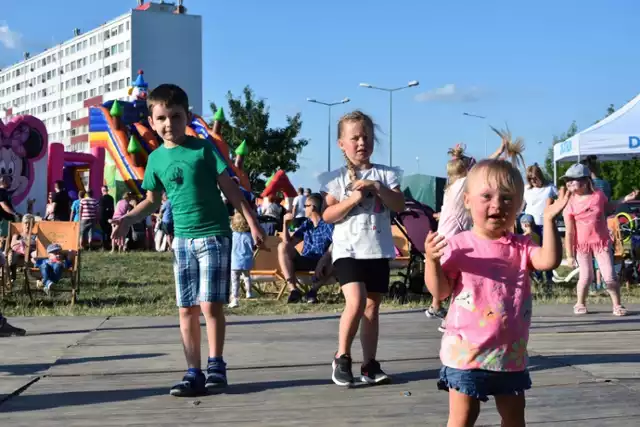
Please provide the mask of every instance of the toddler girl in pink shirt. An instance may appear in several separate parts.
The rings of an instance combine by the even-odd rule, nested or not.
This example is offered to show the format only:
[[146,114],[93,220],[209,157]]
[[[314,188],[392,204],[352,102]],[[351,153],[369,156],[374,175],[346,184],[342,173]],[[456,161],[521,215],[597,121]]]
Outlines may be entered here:
[[[607,225],[606,213],[615,209],[617,202],[609,202],[603,192],[594,188],[590,170],[584,165],[578,163],[571,166],[563,177],[567,188],[572,194],[568,204],[563,214],[566,226],[565,245],[568,265],[573,267],[577,263],[579,270],[579,277],[577,287],[577,302],[574,308],[574,314],[580,315],[587,314],[586,302],[587,288],[594,278],[593,259],[595,257],[613,304],[613,315],[618,316],[626,316],[627,310],[621,303],[619,286],[615,276],[611,251],[611,238]],[[625,197],[625,201],[634,199],[638,193],[635,191]]]
[[439,389],[449,391],[449,427],[474,425],[479,414],[481,401],[487,401],[490,394],[495,397],[497,408],[502,418],[502,425],[525,426],[525,391],[532,386],[527,367],[527,347],[532,308],[532,301],[529,271],[555,269],[560,263],[561,251],[554,219],[566,205],[568,197],[562,189],[559,198],[544,210],[544,235],[542,248],[533,243],[529,237],[512,234],[516,218],[523,201],[524,183],[520,173],[509,161],[488,159],[477,163],[468,174],[464,190],[464,202],[472,217],[473,225],[471,230],[462,232],[446,239],[438,233],[429,233],[426,242],[425,280],[430,291],[445,296],[451,295],[452,301],[447,317],[447,325],[441,345],[440,357],[443,364],[438,385]]

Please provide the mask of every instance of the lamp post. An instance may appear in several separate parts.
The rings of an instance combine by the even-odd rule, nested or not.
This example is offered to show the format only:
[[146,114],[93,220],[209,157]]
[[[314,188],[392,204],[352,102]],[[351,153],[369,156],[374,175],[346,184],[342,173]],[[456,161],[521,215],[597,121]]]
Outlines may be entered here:
[[487,127],[488,127],[487,117],[470,113],[464,112],[463,115],[466,116],[481,119],[485,121],[485,125],[487,125],[485,128],[484,133],[484,155],[486,158],[487,154]]
[[393,117],[392,113],[393,93],[397,91],[412,87],[416,87],[420,83],[416,80],[412,80],[406,85],[401,87],[393,88],[385,88],[379,87],[366,83],[360,83],[360,87],[379,90],[384,91],[389,93],[389,156],[389,166],[392,166],[392,117]]
[[334,102],[327,102],[319,101],[315,99],[311,98],[307,98],[308,102],[319,104],[328,107],[328,131],[327,160],[327,171],[331,170],[331,125],[331,108],[334,106],[350,102],[350,98],[345,98],[340,101]]

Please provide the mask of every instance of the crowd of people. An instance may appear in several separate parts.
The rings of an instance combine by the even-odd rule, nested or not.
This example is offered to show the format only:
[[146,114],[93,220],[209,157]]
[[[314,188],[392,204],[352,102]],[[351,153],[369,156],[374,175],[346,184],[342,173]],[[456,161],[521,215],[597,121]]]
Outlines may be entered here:
[[[176,85],[160,85],[148,95],[149,123],[165,143],[149,155],[142,186],[147,195],[140,203],[126,196],[115,207],[105,187],[100,201],[85,194],[74,212],[59,183],[46,211],[55,220],[79,219],[86,240],[97,223],[112,228],[111,240],[119,247],[135,226],[158,211],[162,230],[171,237],[180,330],[188,372],[168,391],[175,396],[196,396],[227,387],[226,362],[223,356],[226,326],[223,306],[238,307],[242,280],[247,294],[251,298],[250,273],[254,250],[261,247],[266,235],[280,231],[279,262],[289,290],[289,304],[304,300],[296,275],[297,270],[315,271],[313,285],[305,300],[315,302],[318,288],[330,274],[339,282],[345,301],[338,329],[331,378],[337,386],[350,387],[357,381],[378,385],[391,381],[377,359],[380,305],[389,288],[390,261],[396,254],[392,235],[391,214],[405,210],[405,200],[400,188],[401,170],[370,162],[375,146],[375,125],[371,117],[357,110],[343,116],[338,123],[338,146],[344,155],[345,165],[320,176],[320,193],[301,190],[288,210],[272,199],[257,207],[253,196],[245,194],[227,171],[227,166],[206,141],[184,135],[190,112],[187,94]],[[502,144],[492,156],[478,162],[466,155],[462,146],[454,147],[447,168],[449,182],[435,232],[429,232],[425,242],[425,282],[434,299],[426,316],[442,319],[441,369],[437,387],[449,393],[449,426],[473,426],[479,414],[480,404],[493,395],[504,426],[524,426],[525,393],[532,385],[527,366],[527,348],[533,300],[530,275],[538,273],[549,281],[548,272],[560,266],[562,247],[555,220],[562,214],[566,225],[564,244],[568,264],[581,268],[574,314],[586,315],[585,291],[593,277],[594,257],[612,301],[612,315],[627,315],[612,268],[611,245],[606,216],[616,204],[607,193],[607,184],[597,178],[597,165],[592,157],[571,167],[562,178],[564,185],[558,190],[548,183],[537,164],[523,170],[522,147],[502,133]],[[359,376],[353,377],[352,345],[359,328],[363,357]],[[205,317],[208,346],[206,369],[201,370],[200,313]],[[8,326],[7,320],[0,316],[0,329]],[[623,199],[632,200],[639,194],[636,190]],[[450,298],[448,313],[442,301]],[[0,179],[0,207],[3,202]],[[302,241],[302,251],[295,248]]]

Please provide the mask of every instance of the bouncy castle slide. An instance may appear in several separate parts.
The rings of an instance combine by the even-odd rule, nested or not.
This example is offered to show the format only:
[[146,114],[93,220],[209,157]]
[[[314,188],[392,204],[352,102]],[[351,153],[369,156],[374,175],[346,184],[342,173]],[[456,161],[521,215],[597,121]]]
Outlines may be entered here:
[[[144,195],[141,186],[144,175],[144,169],[148,156],[159,144],[154,132],[142,123],[145,119],[130,102],[118,101],[124,110],[120,117],[113,117],[110,110],[112,102],[106,103],[102,106],[90,108],[89,117],[89,131],[90,143],[92,147],[97,146],[104,147],[113,163],[108,160],[106,165],[115,164],[115,169],[130,191],[139,196]],[[228,171],[231,176],[237,176],[242,187],[249,189],[250,185],[247,174],[231,161],[228,145],[210,129],[201,117],[194,115],[193,122],[187,126],[186,134],[209,140],[213,145],[218,154],[225,160],[228,166]],[[131,153],[130,144],[133,137],[140,144],[136,153]],[[105,169],[105,180],[108,176],[108,165]]]

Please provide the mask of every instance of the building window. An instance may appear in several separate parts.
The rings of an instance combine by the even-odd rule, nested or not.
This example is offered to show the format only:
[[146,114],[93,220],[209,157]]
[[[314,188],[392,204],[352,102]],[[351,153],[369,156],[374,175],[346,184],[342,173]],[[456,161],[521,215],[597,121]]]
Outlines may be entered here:
[[114,55],[118,53],[118,47],[117,45],[113,45],[112,47],[111,45],[111,55]]
[[112,84],[109,83],[105,84],[104,88],[104,92],[107,93],[111,91],[111,85]]
[[129,51],[130,49],[130,40],[127,40],[126,43],[126,50]]
[[124,24],[120,24],[118,28],[118,33],[120,34],[124,32]]
[[126,80],[122,79],[120,80],[119,80],[118,84],[118,88],[120,89],[124,89],[125,85],[125,81]]

